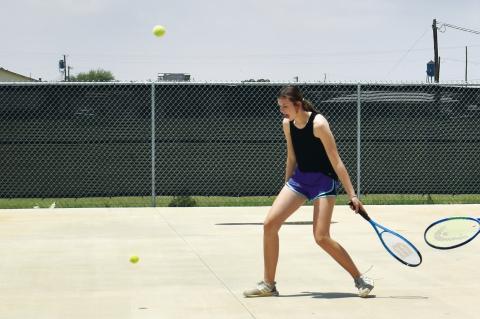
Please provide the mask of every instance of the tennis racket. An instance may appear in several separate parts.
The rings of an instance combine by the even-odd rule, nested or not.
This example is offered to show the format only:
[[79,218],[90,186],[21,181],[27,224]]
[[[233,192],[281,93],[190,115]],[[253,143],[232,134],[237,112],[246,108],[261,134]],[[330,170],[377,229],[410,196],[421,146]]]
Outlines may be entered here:
[[[422,256],[418,249],[407,239],[396,232],[386,227],[379,224],[370,218],[366,211],[361,208],[358,212],[363,218],[369,222],[374,229],[383,246],[387,251],[391,255],[397,260],[405,265],[412,267],[416,267],[420,265],[422,261]],[[352,207],[352,203],[348,203]]]
[[451,249],[459,247],[468,243],[474,239],[480,232],[480,218],[464,217],[452,217],[439,220],[433,223],[425,229],[424,237],[427,244],[432,247],[438,249]]

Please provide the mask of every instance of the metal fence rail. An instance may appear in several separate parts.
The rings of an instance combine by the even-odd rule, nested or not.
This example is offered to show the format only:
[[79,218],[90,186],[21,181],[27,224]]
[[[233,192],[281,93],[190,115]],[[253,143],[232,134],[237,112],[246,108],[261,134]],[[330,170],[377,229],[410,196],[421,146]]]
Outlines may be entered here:
[[[227,196],[275,195],[283,184],[286,150],[276,98],[282,84],[259,83],[37,83],[1,83],[0,90],[0,198],[33,197],[57,197],[179,195]],[[360,193],[396,193],[445,194],[478,193],[480,188],[480,86],[450,85],[322,84],[307,83],[299,85],[306,96],[329,121],[337,141],[339,151]]]

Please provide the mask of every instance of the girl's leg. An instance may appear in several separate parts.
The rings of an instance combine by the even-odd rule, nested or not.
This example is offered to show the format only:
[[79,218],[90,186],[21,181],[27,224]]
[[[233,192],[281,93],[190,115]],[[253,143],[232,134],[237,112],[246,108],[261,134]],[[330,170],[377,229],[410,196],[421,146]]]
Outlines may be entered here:
[[279,249],[279,240],[278,233],[284,221],[305,202],[306,198],[294,192],[286,186],[284,186],[272,205],[266,218],[264,224],[264,234],[263,238],[264,250],[264,281],[270,284],[274,283],[277,264],[278,263]]
[[360,273],[351,258],[342,246],[330,237],[330,227],[333,210],[336,198],[333,196],[329,197],[320,198],[314,201],[313,233],[316,243],[322,248],[349,273],[354,279],[359,277]]

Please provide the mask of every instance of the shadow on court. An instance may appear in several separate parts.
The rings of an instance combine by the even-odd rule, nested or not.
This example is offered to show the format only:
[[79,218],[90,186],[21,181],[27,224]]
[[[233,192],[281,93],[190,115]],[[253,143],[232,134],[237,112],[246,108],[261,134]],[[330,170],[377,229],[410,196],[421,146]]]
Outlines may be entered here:
[[[358,298],[358,294],[339,292],[301,292],[300,294],[296,294],[284,295],[281,294],[277,297],[284,297],[288,298],[295,297],[310,297],[315,298],[330,299],[351,298]],[[368,297],[373,299],[374,294]]]
[[[263,226],[263,223],[257,223],[259,222],[253,223],[255,222],[247,223],[242,223],[239,222],[235,223],[218,223],[214,225],[221,226],[236,226],[255,225],[259,225]],[[296,221],[288,222],[284,222],[283,225],[313,225],[313,222],[311,221]],[[331,224],[335,224],[337,222],[333,221],[332,220]]]

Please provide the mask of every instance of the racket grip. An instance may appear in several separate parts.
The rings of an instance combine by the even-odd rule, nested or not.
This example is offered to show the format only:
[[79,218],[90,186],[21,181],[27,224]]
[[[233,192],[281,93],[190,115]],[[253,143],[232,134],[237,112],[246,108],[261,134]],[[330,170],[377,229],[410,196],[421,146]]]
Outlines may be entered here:
[[[365,220],[370,221],[370,218],[366,211],[362,208],[360,208],[358,212],[358,214],[360,214]],[[352,209],[354,209],[353,203],[350,200],[349,205]]]

